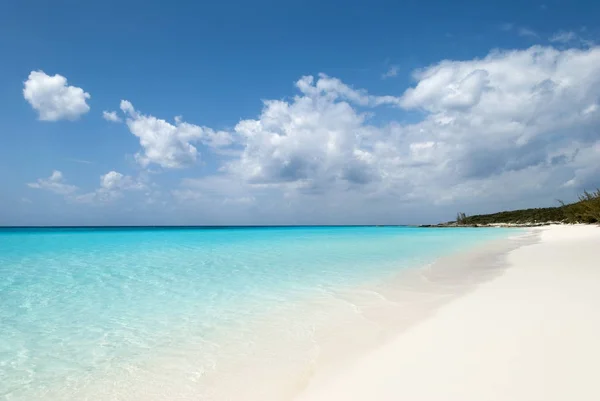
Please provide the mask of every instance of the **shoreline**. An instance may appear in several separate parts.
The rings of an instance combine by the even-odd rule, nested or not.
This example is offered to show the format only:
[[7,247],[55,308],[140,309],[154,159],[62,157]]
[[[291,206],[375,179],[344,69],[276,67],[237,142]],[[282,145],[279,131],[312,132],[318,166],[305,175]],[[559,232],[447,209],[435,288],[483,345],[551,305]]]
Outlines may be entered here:
[[[294,399],[313,384],[333,377],[346,366],[354,364],[370,353],[433,314],[442,306],[501,273],[505,266],[504,257],[508,251],[536,239],[526,230],[508,230],[503,233],[496,232],[490,237],[467,235],[468,241],[455,241],[450,247],[434,239],[428,245],[430,256],[422,260],[417,251],[414,260],[406,259],[400,262],[390,258],[387,267],[375,274],[369,273],[368,264],[360,265],[360,281],[349,281],[341,286],[328,284],[312,286],[309,292],[300,287],[293,296],[268,292],[270,302],[257,304],[254,310],[259,311],[249,322],[232,319],[226,331],[217,327],[212,335],[199,337],[193,326],[172,327],[164,341],[128,357],[85,372],[74,372],[70,379],[76,386],[52,385],[44,388],[44,398],[56,400],[92,399],[103,400],[118,398],[129,400],[161,401],[167,399],[194,400],[200,398],[208,400],[282,401]],[[402,244],[396,239],[382,249]],[[15,395],[15,399],[34,399],[39,397],[27,397]],[[347,265],[343,271],[352,274]],[[433,237],[443,234],[437,231]]]
[[[492,240],[444,255],[427,264],[419,264],[401,269],[386,280],[379,279],[343,289],[326,290],[293,304],[293,317],[299,320],[285,330],[299,330],[297,341],[304,342],[309,339],[315,348],[296,353],[296,343],[282,343],[274,334],[270,325],[256,329],[261,333],[255,344],[262,349],[265,340],[269,340],[270,355],[285,355],[288,360],[303,360],[302,366],[280,365],[280,358],[274,358],[267,364],[259,363],[250,365],[244,362],[239,373],[219,383],[212,399],[216,401],[242,399],[246,401],[292,401],[316,383],[326,382],[346,366],[358,362],[364,357],[436,312],[439,308],[472,291],[481,283],[486,282],[504,271],[507,266],[505,259],[509,252],[537,241],[537,235],[531,230],[520,230],[509,236]],[[322,325],[313,326],[309,338],[305,337],[304,320],[316,322],[315,315],[320,315],[328,321]],[[278,321],[281,317],[278,312],[259,318],[264,322]],[[273,376],[272,367],[277,365],[277,373]]]
[[551,226],[562,225],[567,225],[567,223],[555,222],[545,222],[533,223],[529,222],[523,223],[498,223],[476,224],[461,224],[453,222],[448,223],[444,223],[428,225],[420,225],[417,227],[424,228],[534,228]]
[[567,399],[590,400],[600,399],[600,389],[595,385],[594,372],[600,370],[600,348],[596,340],[600,335],[600,318],[595,317],[600,306],[600,269],[595,268],[600,252],[596,249],[600,241],[600,228],[593,226],[556,226],[527,230],[539,236],[537,242],[516,247],[506,255],[507,266],[496,271],[490,279],[476,282],[474,288],[444,303],[430,314],[355,362],[310,383],[305,391],[297,397],[296,401],[347,401],[373,399],[383,401],[403,399],[418,400],[560,400]]
[[[359,314],[369,322],[379,321],[381,330],[378,336],[358,349],[349,349],[345,348],[345,352],[338,352],[318,362],[303,387],[298,389],[290,400],[305,400],[302,397],[307,390],[311,391],[315,387],[319,388],[328,383],[349,365],[358,363],[371,353],[390,344],[398,337],[415,326],[435,315],[439,309],[477,289],[479,285],[490,281],[503,274],[509,265],[507,259],[511,251],[539,242],[539,232],[535,230],[520,229],[512,235],[501,239],[497,239],[443,256],[429,264],[414,266],[400,271],[389,278],[385,284],[368,284],[352,289],[351,294],[363,291],[377,295],[394,306],[388,310],[383,311],[381,305],[370,308],[364,301],[351,295],[348,299],[356,306]],[[338,334],[328,341],[339,341]]]
[[[56,400],[92,399],[99,400],[116,399],[158,401],[167,399],[194,400],[200,398],[207,400],[283,401],[293,399],[313,383],[334,374],[347,365],[351,365],[427,316],[456,296],[497,275],[504,265],[501,260],[486,260],[492,255],[502,255],[509,249],[519,245],[526,230],[457,231],[458,236],[433,230],[402,230],[381,234],[374,230],[362,231],[326,246],[315,246],[313,239],[305,246],[333,259],[331,264],[317,252],[306,252],[307,260],[281,275],[270,276],[272,270],[259,270],[266,260],[282,262],[294,256],[265,258],[261,253],[260,263],[246,265],[258,269],[231,270],[234,279],[246,271],[263,278],[274,277],[273,283],[248,287],[243,298],[220,303],[206,302],[198,288],[204,281],[188,269],[178,272],[189,278],[181,288],[181,274],[172,276],[162,274],[162,269],[149,271],[139,280],[125,282],[132,286],[149,282],[163,283],[166,277],[175,285],[155,287],[176,298],[175,306],[184,308],[182,313],[163,310],[148,299],[135,305],[146,305],[148,315],[138,315],[130,307],[112,316],[122,320],[118,327],[77,323],[81,327],[99,327],[94,337],[80,338],[69,331],[55,335],[60,347],[62,373],[54,368],[56,359],[48,358],[43,348],[31,355],[38,358],[43,374],[26,383],[18,382],[10,389],[12,399],[21,400],[44,398]],[[96,358],[81,370],[74,363],[84,351]],[[161,323],[170,318],[170,324],[150,327],[144,324],[149,318]],[[112,249],[115,236],[94,246]],[[140,255],[153,259],[152,251],[162,256],[161,250],[143,249]],[[217,324],[209,325],[211,313],[223,317]],[[191,241],[177,237],[175,250]],[[124,341],[128,343],[118,352],[112,351]],[[109,289],[119,296],[119,287],[111,285]],[[207,320],[197,320],[198,313],[205,313]],[[254,255],[257,249],[240,247]],[[279,252],[290,252],[297,248],[282,248]],[[94,282],[94,288],[102,289],[105,285]],[[136,293],[140,296],[146,294],[140,286]],[[64,242],[64,238],[51,237],[56,241]],[[115,269],[120,278],[124,270]],[[235,292],[226,292],[230,300]],[[71,275],[60,274],[61,279]]]

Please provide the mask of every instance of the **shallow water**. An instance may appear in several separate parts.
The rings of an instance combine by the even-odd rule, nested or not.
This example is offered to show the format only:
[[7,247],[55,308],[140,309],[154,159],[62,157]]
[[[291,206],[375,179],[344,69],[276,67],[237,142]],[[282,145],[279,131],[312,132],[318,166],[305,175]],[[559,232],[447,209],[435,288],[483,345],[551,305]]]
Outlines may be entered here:
[[322,360],[344,361],[341,357],[379,340],[392,315],[386,312],[398,304],[372,288],[384,288],[399,272],[431,263],[438,258],[515,234],[510,229],[436,229],[400,227],[299,227],[291,228],[243,228],[197,229],[172,228],[138,229],[0,229],[0,400],[228,400],[280,400],[289,398],[306,384]]

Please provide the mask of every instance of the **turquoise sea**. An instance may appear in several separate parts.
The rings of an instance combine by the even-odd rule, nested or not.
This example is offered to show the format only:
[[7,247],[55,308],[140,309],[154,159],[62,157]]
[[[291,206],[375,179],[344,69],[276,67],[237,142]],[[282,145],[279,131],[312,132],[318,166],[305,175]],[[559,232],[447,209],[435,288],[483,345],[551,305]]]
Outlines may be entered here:
[[254,400],[284,399],[303,386],[326,355],[350,355],[349,350],[376,337],[397,314],[387,314],[385,320],[368,317],[362,312],[393,303],[373,289],[391,282],[400,272],[429,264],[440,257],[514,234],[509,229],[438,229],[399,227],[275,227],[263,228],[0,228],[0,400]]

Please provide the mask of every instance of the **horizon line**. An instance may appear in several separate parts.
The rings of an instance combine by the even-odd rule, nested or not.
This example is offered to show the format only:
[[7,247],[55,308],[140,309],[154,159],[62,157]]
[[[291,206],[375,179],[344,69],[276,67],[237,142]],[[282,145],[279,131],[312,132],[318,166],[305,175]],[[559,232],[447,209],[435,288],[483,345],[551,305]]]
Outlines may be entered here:
[[58,226],[48,225],[30,225],[8,226],[0,225],[0,229],[29,229],[33,228],[48,229],[89,228],[174,228],[202,228],[206,229],[215,228],[281,228],[308,227],[417,227],[420,225],[414,224],[330,224],[302,224],[298,225],[292,224],[282,224],[278,225],[88,225],[62,225]]

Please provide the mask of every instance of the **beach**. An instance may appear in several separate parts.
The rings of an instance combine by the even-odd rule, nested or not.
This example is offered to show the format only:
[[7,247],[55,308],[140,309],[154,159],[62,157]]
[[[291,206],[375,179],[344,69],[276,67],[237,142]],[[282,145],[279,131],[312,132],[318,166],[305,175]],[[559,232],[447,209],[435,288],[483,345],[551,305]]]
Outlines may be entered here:
[[184,228],[138,228],[64,228],[0,229],[0,375],[0,396],[12,401],[51,400],[125,400],[129,401],[208,400],[280,401],[293,399],[318,377],[328,377],[460,294],[503,270],[485,256],[517,246],[522,242],[508,239],[523,234],[524,230],[496,228],[332,227]]
[[593,226],[551,226],[540,228],[490,228],[330,227],[199,229],[45,229],[0,231],[0,268],[5,279],[0,285],[0,319],[3,323],[0,344],[0,395],[15,401],[40,399],[153,401],[176,400],[313,401],[360,400],[600,400],[594,379],[600,368],[600,317],[600,272],[597,265],[600,228]]
[[427,317],[401,332],[396,337],[352,363],[325,377],[316,377],[296,401],[376,400],[381,401],[404,400],[512,400],[599,400],[600,396],[597,376],[600,371],[600,276],[600,227],[578,226],[554,226],[532,229],[538,236],[536,243],[523,246],[508,253],[503,272],[440,307]]

